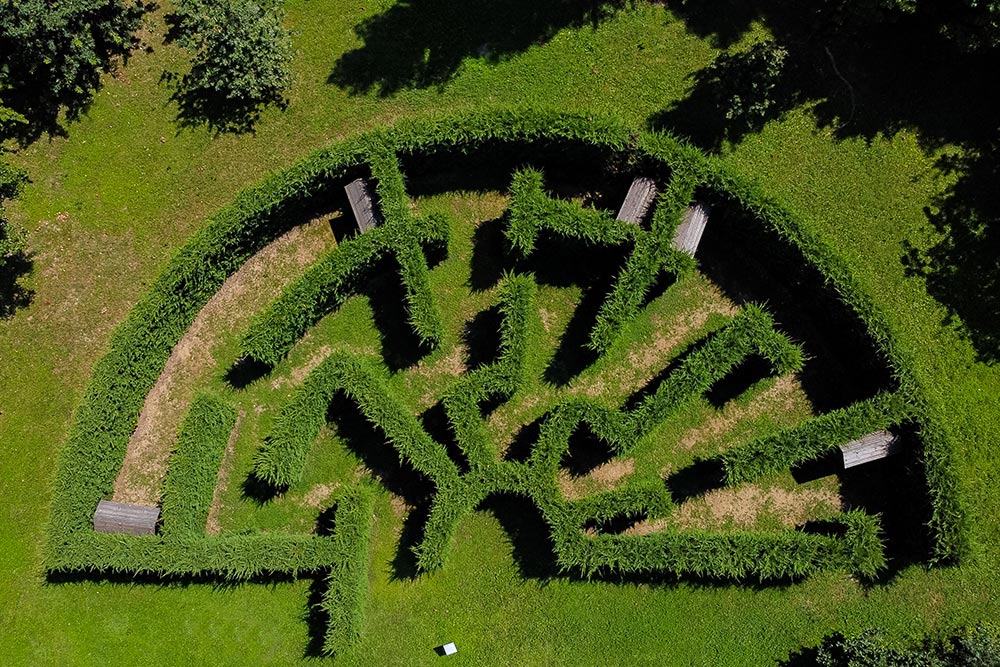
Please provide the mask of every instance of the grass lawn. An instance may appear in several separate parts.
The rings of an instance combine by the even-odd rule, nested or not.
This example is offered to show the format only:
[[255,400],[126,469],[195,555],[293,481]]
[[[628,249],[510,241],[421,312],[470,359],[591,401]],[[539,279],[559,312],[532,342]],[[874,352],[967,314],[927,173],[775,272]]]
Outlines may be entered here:
[[[387,2],[324,6],[291,0],[287,20],[295,32],[295,81],[287,111],[266,111],[254,134],[214,136],[202,127],[179,127],[161,72],[184,67],[184,54],[162,41],[164,18],[156,13],[148,39],[153,48],[106,81],[85,118],[68,126],[68,136],[39,141],[12,157],[33,179],[10,215],[30,230],[34,252],[33,303],[0,324],[0,487],[0,652],[6,665],[298,664],[308,662],[310,580],[224,586],[117,582],[48,583],[43,573],[42,551],[56,458],[93,364],[103,354],[112,331],[183,242],[239,190],[334,140],[403,118],[485,107],[530,106],[618,116],[637,126],[687,93],[690,75],[709,64],[718,50],[659,5],[639,3],[594,24],[564,8],[547,15],[534,10],[518,29],[438,4],[419,11]],[[884,313],[916,373],[932,412],[957,444],[962,480],[974,500],[971,527],[977,550],[962,567],[908,566],[887,582],[863,585],[844,573],[826,572],[790,586],[741,586],[684,581],[653,584],[586,582],[539,573],[529,541],[504,529],[510,519],[500,510],[481,510],[460,524],[453,551],[443,571],[414,579],[399,576],[400,500],[383,493],[377,503],[368,622],[362,641],[336,663],[406,665],[437,662],[433,646],[455,640],[460,664],[600,664],[733,665],[772,664],[834,632],[881,626],[897,638],[1000,617],[1000,458],[1000,367],[985,364],[901,260],[907,242],[925,244],[934,236],[923,210],[951,181],[937,170],[933,153],[908,129],[872,138],[835,138],[805,105],[722,150],[725,159],[803,215],[835,247]],[[252,453],[290,393],[294,375],[325,345],[348,337],[376,356],[378,335],[368,300],[357,298],[316,327],[273,375],[241,392],[237,400],[244,414],[218,519],[223,530],[309,530],[318,510],[365,460],[341,446],[340,424],[324,431],[308,462],[305,480],[276,502],[260,507],[244,498],[237,482],[250,470]],[[451,257],[432,273],[432,289],[462,305],[448,316],[443,347],[419,366],[393,377],[393,389],[415,408],[426,409],[450,377],[464,322],[491,303],[491,293],[464,289],[474,228],[498,216],[505,203],[498,194],[451,193],[417,199],[420,211],[447,210],[455,219]],[[685,434],[744,409],[720,435],[693,440],[707,450],[808,416],[809,402],[789,399],[770,412],[759,405],[772,386],[764,384],[724,409],[703,402],[663,427],[662,439],[684,441]],[[495,416],[496,431],[511,434],[566,392],[583,391],[630,364],[621,348],[559,391],[537,383],[538,405],[504,406]],[[661,322],[704,308],[713,298],[710,283],[698,276],[658,300],[631,328],[633,340],[649,338]],[[580,295],[572,289],[542,288],[552,349]],[[638,475],[686,464],[696,451],[672,452],[649,444],[635,452]],[[215,339],[210,352],[219,369],[232,364],[241,327],[233,326]],[[618,402],[645,381],[640,373],[604,394]],[[703,522],[712,512],[693,507],[686,520]],[[710,316],[686,335],[719,326]],[[204,383],[224,390],[222,376],[209,373]],[[450,24],[458,26],[454,40],[441,35]],[[679,350],[657,351],[664,364]]]

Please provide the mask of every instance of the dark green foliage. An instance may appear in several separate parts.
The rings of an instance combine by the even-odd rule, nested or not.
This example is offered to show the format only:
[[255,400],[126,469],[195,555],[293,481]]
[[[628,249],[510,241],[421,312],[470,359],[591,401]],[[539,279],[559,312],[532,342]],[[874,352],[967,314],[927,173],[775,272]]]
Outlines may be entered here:
[[188,120],[205,120],[222,130],[242,130],[251,128],[262,107],[271,104],[283,104],[285,92],[291,83],[290,65],[292,54],[290,34],[281,25],[283,12],[280,4],[266,0],[180,0],[176,6],[174,31],[179,43],[194,52],[191,69],[181,80],[177,98],[182,104],[182,114]]
[[373,514],[373,496],[369,488],[356,486],[347,490],[337,502],[336,519],[332,540],[342,556],[331,564],[330,571],[326,578],[326,590],[319,606],[327,616],[328,620],[322,651],[328,655],[335,654],[352,645],[361,635],[368,595],[369,548]]
[[776,473],[828,453],[849,441],[902,422],[910,417],[912,408],[899,393],[883,393],[869,400],[858,402],[844,408],[832,411],[810,420],[799,426],[786,429],[777,434],[736,446],[719,455],[725,472],[726,485],[734,485]]
[[0,3],[0,129],[11,119],[22,121],[6,129],[14,133],[36,134],[42,130],[54,128],[60,110],[65,106],[71,119],[80,112],[99,85],[100,72],[110,69],[116,58],[127,58],[132,46],[132,34],[139,28],[145,9],[142,4],[115,0],[20,0]]
[[755,44],[746,51],[722,54],[705,70],[698,74],[703,83],[714,87],[718,94],[717,102],[728,122],[746,128],[758,127],[768,116],[768,112],[774,101],[776,90],[780,85],[788,50],[774,42],[766,41]]
[[4,201],[17,198],[23,185],[27,180],[27,174],[22,170],[0,162],[0,275],[4,272],[7,264],[13,257],[23,252],[25,247],[25,234],[22,229],[9,223],[4,213]]
[[838,635],[829,637],[816,649],[815,658],[801,664],[813,664],[819,667],[1000,667],[1000,633],[994,625],[980,624],[972,628],[966,628],[943,640],[936,640],[926,636],[918,645],[902,646],[891,642],[877,629],[869,629],[849,638]]
[[210,395],[201,395],[195,399],[179,433],[176,449],[170,460],[164,487],[162,507],[162,534],[171,538],[203,534],[210,509],[224,452],[237,418],[235,410],[220,398]]

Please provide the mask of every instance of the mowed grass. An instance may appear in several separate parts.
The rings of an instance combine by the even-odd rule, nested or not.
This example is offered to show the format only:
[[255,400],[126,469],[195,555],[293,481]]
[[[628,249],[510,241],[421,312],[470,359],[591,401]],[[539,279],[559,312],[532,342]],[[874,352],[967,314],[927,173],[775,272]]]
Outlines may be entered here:
[[[226,586],[118,582],[46,583],[41,554],[56,456],[90,370],[114,328],[170,256],[210,213],[247,185],[331,140],[404,117],[486,106],[529,105],[619,115],[637,124],[685,94],[687,75],[708,64],[716,51],[657,6],[640,4],[598,24],[559,30],[499,56],[463,59],[453,78],[382,97],[377,90],[357,96],[327,81],[341,55],[362,45],[353,27],[391,5],[289,3],[289,23],[296,31],[296,81],[287,111],[267,111],[254,135],[213,137],[203,129],[179,129],[160,72],[183,67],[183,54],[153,38],[153,54],[138,54],[119,78],[108,78],[85,119],[69,126],[69,137],[38,142],[12,158],[31,171],[33,182],[11,214],[32,231],[35,261],[33,304],[0,325],[0,491],[0,654],[5,664],[275,664],[316,662],[306,657],[308,581]],[[865,587],[844,574],[826,573],[786,588],[682,583],[643,585],[532,579],[529,553],[486,511],[462,523],[452,556],[443,572],[411,581],[393,579],[397,542],[388,499],[378,507],[368,633],[341,664],[412,665],[440,660],[431,649],[444,641],[458,642],[460,664],[771,664],[830,632],[879,625],[898,638],[999,615],[1000,469],[992,446],[1000,440],[1000,371],[976,362],[973,350],[943,321],[944,312],[902,268],[903,241],[929,234],[922,209],[945,184],[912,134],[906,132],[867,141],[834,141],[804,108],[727,150],[727,158],[803,213],[856,270],[911,355],[924,387],[960,444],[965,483],[976,492],[977,562],[962,568],[909,567],[885,584]],[[307,511],[243,510],[234,496],[226,522],[279,529],[291,518],[308,530]],[[331,437],[320,443],[305,483],[318,484],[355,466]]]

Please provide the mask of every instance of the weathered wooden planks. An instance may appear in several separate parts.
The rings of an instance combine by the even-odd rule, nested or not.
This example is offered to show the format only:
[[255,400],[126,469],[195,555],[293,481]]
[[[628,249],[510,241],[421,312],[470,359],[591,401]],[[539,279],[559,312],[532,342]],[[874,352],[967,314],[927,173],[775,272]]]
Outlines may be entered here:
[[382,224],[383,220],[374,198],[372,188],[365,179],[359,178],[344,186],[348,199],[360,231],[363,233]]
[[706,226],[711,208],[708,204],[697,202],[688,207],[684,214],[682,221],[676,230],[673,244],[675,248],[694,256],[696,252]]
[[101,500],[98,505],[93,518],[95,531],[107,533],[124,533],[134,535],[154,535],[160,512],[159,507],[137,505]]
[[639,225],[648,212],[657,194],[655,182],[651,178],[639,176],[635,178],[631,184],[617,217],[619,220]]
[[844,469],[887,457],[898,452],[900,448],[900,442],[898,436],[883,430],[868,435],[840,446],[843,458]]

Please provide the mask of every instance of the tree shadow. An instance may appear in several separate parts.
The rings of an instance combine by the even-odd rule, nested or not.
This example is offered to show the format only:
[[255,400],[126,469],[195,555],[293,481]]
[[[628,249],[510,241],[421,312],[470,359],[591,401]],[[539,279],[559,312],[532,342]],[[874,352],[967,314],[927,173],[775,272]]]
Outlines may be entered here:
[[993,52],[971,52],[941,32],[942,18],[932,9],[906,13],[859,5],[848,8],[838,0],[825,0],[805,6],[782,0],[759,0],[743,3],[733,0],[705,3],[669,0],[670,11],[682,18],[690,32],[713,41],[719,48],[727,48],[746,36],[757,21],[764,23],[787,55],[775,83],[767,112],[748,125],[743,118],[725,118],[727,103],[735,95],[756,94],[745,87],[759,75],[754,58],[737,59],[727,69],[708,68],[691,76],[692,86],[689,96],[649,120],[651,124],[692,136],[702,147],[715,148],[724,140],[737,141],[802,103],[813,103],[818,126],[831,128],[837,138],[861,137],[869,140],[907,128],[915,129],[928,150],[949,143],[978,142],[994,133],[996,124],[989,110],[994,75],[1000,54]]
[[926,209],[926,214],[941,238],[928,249],[922,250],[909,243],[903,259],[909,274],[925,278],[928,291],[948,309],[948,324],[960,324],[960,330],[973,345],[980,361],[995,364],[1000,358],[1000,187],[1000,136],[981,150],[973,150],[963,156],[939,158],[938,166],[945,174],[958,174],[958,180],[936,201],[933,209]]
[[233,99],[219,93],[203,88],[194,87],[189,80],[189,75],[180,75],[175,72],[164,72],[160,78],[160,83],[166,86],[170,93],[170,102],[177,105],[176,122],[181,129],[207,128],[213,134],[244,134],[253,133],[262,113],[268,108],[272,106],[284,111],[287,107],[289,102],[283,97],[274,97],[260,101]]
[[561,29],[596,24],[617,10],[618,3],[612,5],[594,0],[576,3],[540,3],[527,0],[503,0],[499,3],[482,0],[415,0],[396,4],[383,13],[364,20],[353,29],[364,45],[341,55],[327,81],[355,94],[366,94],[373,91],[385,97],[406,89],[442,86],[450,80],[468,57],[479,57],[490,63],[497,63],[534,45],[545,43]]
[[19,309],[29,306],[34,296],[34,291],[21,283],[22,279],[31,273],[34,267],[33,258],[27,253],[18,253],[6,259],[0,267],[0,319],[10,319]]

